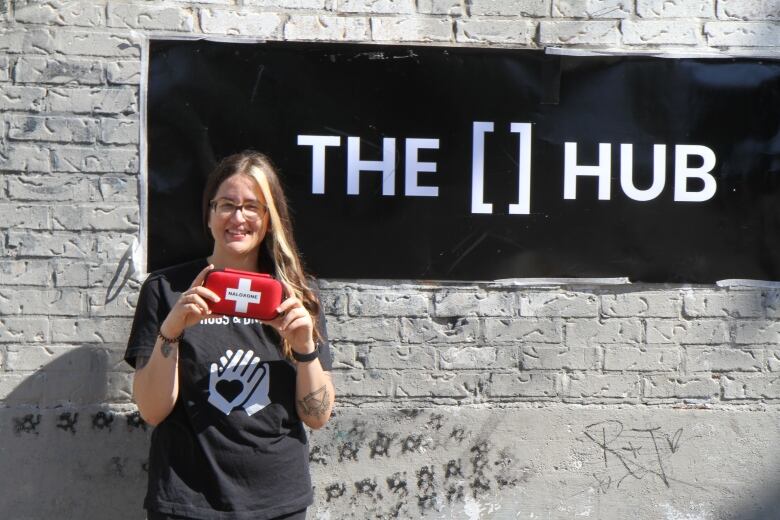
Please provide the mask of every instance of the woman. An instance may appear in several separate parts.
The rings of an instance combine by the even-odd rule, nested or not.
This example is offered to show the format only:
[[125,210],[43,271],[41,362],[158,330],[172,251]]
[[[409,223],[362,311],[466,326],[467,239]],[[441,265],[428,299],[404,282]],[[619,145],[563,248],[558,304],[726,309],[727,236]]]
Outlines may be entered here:
[[[218,519],[301,519],[312,501],[306,434],[302,422],[312,428],[321,428],[330,418],[334,396],[324,318],[316,295],[304,274],[292,234],[286,201],[273,166],[264,154],[248,151],[225,158],[208,178],[203,199],[204,222],[214,240],[212,256],[152,273],[142,286],[125,358],[136,369],[132,391],[142,418],[155,427],[151,441],[148,490],[144,505],[151,520],[173,518]],[[270,273],[283,283],[288,298],[278,307],[279,316],[268,323],[211,315],[208,304],[220,298],[202,285],[209,270],[223,268]]]

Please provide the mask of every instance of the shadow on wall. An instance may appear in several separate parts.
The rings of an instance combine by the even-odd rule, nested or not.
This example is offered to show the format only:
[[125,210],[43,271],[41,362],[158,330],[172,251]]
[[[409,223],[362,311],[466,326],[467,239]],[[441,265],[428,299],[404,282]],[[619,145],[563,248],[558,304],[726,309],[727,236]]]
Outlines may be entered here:
[[[148,452],[148,436],[151,431],[129,403],[129,383],[131,375],[121,359],[123,348],[100,345],[70,349],[26,378],[9,394],[0,410],[0,507],[4,517],[18,520],[52,518],[105,519],[144,519],[142,504],[146,483],[146,463]],[[118,402],[127,404],[107,406]]]

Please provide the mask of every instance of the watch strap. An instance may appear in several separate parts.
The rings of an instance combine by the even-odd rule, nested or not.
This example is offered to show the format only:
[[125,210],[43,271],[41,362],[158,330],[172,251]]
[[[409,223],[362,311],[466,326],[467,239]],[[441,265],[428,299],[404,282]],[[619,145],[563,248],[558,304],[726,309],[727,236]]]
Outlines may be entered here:
[[292,356],[295,361],[300,362],[308,362],[312,361],[318,357],[319,353],[319,344],[316,344],[314,350],[310,353],[305,354],[301,354],[292,349]]

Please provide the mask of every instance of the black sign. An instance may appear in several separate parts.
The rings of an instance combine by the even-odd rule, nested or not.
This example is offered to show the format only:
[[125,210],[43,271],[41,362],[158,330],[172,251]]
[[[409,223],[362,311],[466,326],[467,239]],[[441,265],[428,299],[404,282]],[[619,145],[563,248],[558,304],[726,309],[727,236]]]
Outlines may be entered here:
[[149,192],[149,270],[211,252],[201,225],[199,202],[205,176],[219,158],[250,147],[269,154],[279,167],[294,211],[296,234],[308,268],[319,277],[478,280],[521,277],[629,277],[632,281],[709,283],[724,278],[778,279],[780,254],[780,62],[754,59],[679,59],[644,57],[577,57],[546,55],[543,51],[296,43],[237,44],[202,41],[152,41],[148,90]]

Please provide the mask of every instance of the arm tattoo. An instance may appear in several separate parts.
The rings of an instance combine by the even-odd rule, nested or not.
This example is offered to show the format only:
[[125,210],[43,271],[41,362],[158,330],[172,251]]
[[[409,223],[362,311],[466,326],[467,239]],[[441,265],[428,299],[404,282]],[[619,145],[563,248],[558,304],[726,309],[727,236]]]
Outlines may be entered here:
[[321,417],[326,413],[329,407],[329,394],[327,389],[327,385],[323,385],[323,386],[302,398],[299,402],[300,407],[304,414],[313,417]]
[[145,367],[151,357],[147,356],[139,355],[138,357],[137,355],[135,362],[135,366],[136,370],[139,370]]
[[168,358],[173,350],[173,346],[169,343],[164,341],[163,342],[161,346],[161,352],[163,356],[163,357]]

